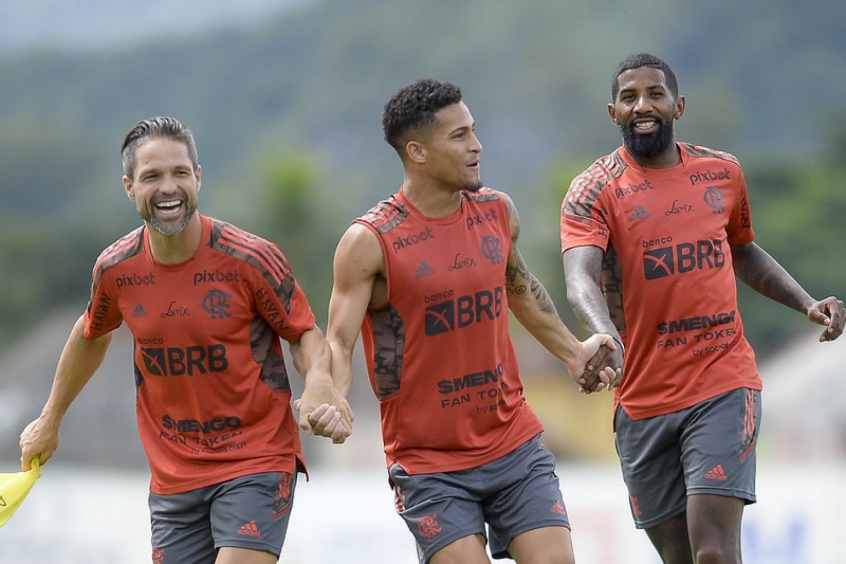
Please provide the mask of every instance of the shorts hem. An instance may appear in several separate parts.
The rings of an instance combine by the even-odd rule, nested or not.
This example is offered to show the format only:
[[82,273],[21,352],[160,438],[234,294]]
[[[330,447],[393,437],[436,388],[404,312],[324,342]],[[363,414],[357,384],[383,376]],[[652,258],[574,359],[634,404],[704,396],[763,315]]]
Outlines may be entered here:
[[731,497],[743,500],[747,505],[757,503],[756,494],[746,491],[731,489],[725,489],[701,487],[692,487],[688,489],[688,496],[697,494],[716,495],[727,497]]
[[261,545],[226,541],[215,545],[215,549],[219,550],[223,548],[233,548],[250,550],[270,553],[275,555],[278,559],[281,554],[281,548],[269,545]]
[[635,527],[638,529],[648,529],[659,525],[685,513],[686,509],[686,503],[675,510],[669,511],[657,517],[642,521],[635,518]]

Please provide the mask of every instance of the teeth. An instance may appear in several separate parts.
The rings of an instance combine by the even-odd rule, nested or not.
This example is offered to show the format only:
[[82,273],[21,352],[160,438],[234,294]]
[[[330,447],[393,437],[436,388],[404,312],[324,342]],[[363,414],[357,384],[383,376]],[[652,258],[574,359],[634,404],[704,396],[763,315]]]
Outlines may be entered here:
[[173,201],[161,202],[157,204],[156,205],[157,208],[162,209],[172,209],[179,206],[181,203],[178,199]]
[[640,122],[634,125],[639,129],[648,129],[654,126],[656,122],[654,121],[648,121],[646,122]]

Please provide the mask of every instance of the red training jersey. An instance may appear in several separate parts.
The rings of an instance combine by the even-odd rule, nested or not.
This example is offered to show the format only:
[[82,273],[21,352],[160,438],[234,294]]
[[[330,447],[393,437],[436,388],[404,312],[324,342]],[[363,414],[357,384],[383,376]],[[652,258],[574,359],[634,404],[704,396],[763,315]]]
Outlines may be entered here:
[[615,403],[620,403],[633,420],[675,412],[740,386],[760,390],[762,386],[751,345],[746,340],[737,302],[737,291],[730,246],[748,243],[754,239],[746,187],[741,166],[733,155],[679,142],[681,164],[668,169],[643,169],[622,147],[594,162],[587,170],[573,180],[561,207],[561,251],[590,244],[606,251],[602,281],[609,308],[626,345],[624,380],[615,392]]
[[456,471],[479,466],[506,455],[544,429],[525,399],[510,333],[505,271],[511,248],[511,232],[508,208],[498,192],[484,187],[477,193],[463,191],[459,211],[442,218],[427,218],[409,203],[401,190],[356,220],[370,228],[379,237],[385,258],[388,295],[386,303],[368,309],[362,330],[364,348],[371,384],[379,402],[384,446],[388,465],[397,462],[410,474]]
[[151,492],[164,495],[184,492],[244,475],[273,471],[294,472],[305,468],[298,427],[290,408],[291,390],[279,336],[293,343],[314,326],[315,317],[284,256],[272,243],[223,222],[201,215],[202,238],[194,257],[180,264],[160,264],[150,255],[147,228],[141,227],[123,237],[101,253],[94,268],[91,298],[85,314],[85,337],[91,340],[111,331],[125,321],[133,335],[137,421],[140,437],[151,467]]

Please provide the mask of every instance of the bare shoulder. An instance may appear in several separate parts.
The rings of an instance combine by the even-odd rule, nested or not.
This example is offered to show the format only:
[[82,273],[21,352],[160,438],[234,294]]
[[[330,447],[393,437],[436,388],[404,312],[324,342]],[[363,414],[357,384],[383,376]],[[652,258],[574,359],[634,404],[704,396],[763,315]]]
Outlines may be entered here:
[[337,247],[334,260],[336,269],[347,268],[374,274],[382,273],[385,269],[384,254],[381,243],[373,230],[363,224],[356,222],[351,224],[341,238]]

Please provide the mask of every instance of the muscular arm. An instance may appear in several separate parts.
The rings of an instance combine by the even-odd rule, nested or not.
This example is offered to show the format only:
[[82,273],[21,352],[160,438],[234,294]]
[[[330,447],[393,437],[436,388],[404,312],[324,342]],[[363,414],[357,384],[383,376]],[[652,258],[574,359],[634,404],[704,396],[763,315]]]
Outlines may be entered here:
[[58,447],[59,441],[59,431],[63,418],[73,402],[101,365],[111,340],[111,332],[95,340],[89,340],[84,337],[84,317],[80,316],[75,323],[60,356],[51,391],[39,417],[26,426],[21,434],[19,445],[21,449],[21,469],[30,470],[32,458],[38,457],[42,465],[50,459]]
[[332,352],[332,367],[334,383],[344,395],[348,396],[352,383],[352,357],[355,344],[359,336],[368,305],[374,300],[381,301],[385,299],[384,274],[385,264],[381,246],[375,234],[363,225],[353,224],[342,237],[336,250],[333,265],[333,290],[330,298],[327,336]]
[[[509,307],[518,321],[528,330],[531,335],[551,353],[564,363],[575,382],[581,383],[579,379],[585,371],[596,371],[601,368],[590,363],[602,344],[613,346],[610,337],[603,335],[592,337],[583,343],[578,340],[560,318],[552,300],[544,286],[530,271],[517,246],[520,230],[519,216],[513,203],[509,197],[504,195],[509,211],[511,226],[512,247],[506,269],[506,289],[508,296]],[[606,383],[612,374],[603,372]]]
[[738,278],[755,291],[779,303],[804,314],[813,322],[827,327],[820,336],[820,341],[834,340],[842,334],[846,320],[842,301],[832,296],[818,301],[808,294],[800,284],[772,257],[758,245],[753,242],[731,247],[734,270]]
[[563,255],[563,264],[568,301],[585,328],[592,334],[604,333],[612,336],[618,344],[618,348],[611,356],[611,364],[615,370],[615,377],[611,387],[619,385],[623,374],[623,351],[619,334],[611,318],[608,307],[600,286],[600,281],[604,252],[601,248],[594,246],[582,246],[567,250]]

